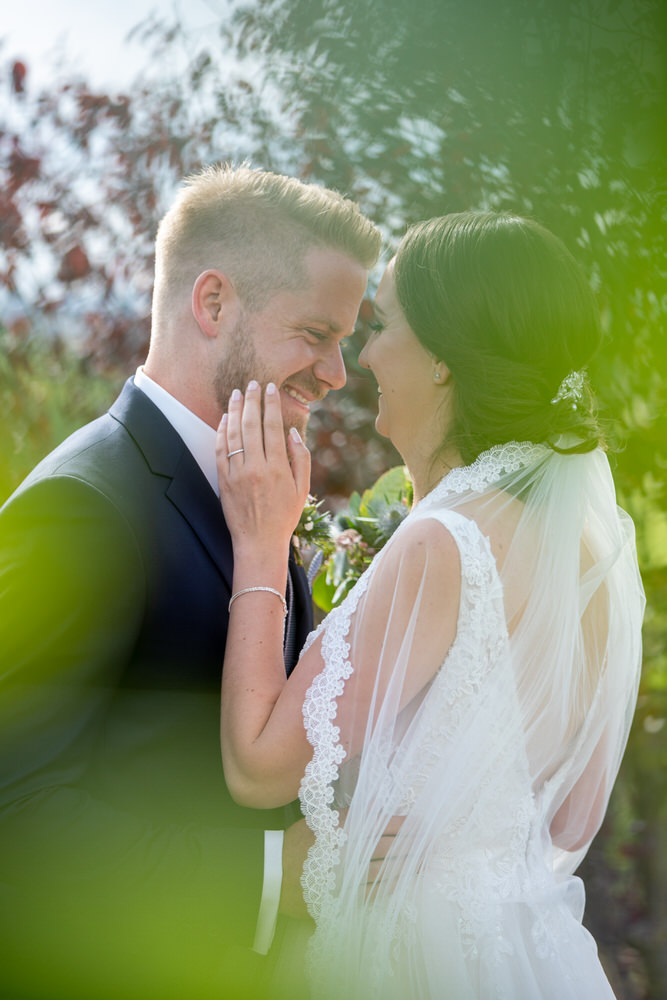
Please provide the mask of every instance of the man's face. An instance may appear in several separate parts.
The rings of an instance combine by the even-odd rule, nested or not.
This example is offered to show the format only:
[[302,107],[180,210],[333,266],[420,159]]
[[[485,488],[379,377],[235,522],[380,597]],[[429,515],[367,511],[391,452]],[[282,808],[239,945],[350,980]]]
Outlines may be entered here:
[[335,251],[312,249],[305,254],[304,263],[308,281],[302,290],[278,292],[260,311],[244,314],[227,345],[217,371],[215,389],[221,409],[226,410],[231,392],[235,387],[244,392],[249,381],[254,378],[264,387],[271,380],[279,387],[285,429],[295,426],[303,435],[308,420],[310,403],[323,398],[329,390],[341,388],[347,379],[341,352],[341,340],[352,334],[367,281],[366,270],[361,264]]

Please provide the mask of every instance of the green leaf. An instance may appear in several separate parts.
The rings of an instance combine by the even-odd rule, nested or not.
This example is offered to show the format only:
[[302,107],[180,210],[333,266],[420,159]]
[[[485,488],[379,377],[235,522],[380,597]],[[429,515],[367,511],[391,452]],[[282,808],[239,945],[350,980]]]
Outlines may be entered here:
[[336,590],[334,594],[332,602],[333,606],[340,604],[346,595],[347,591],[352,587],[355,581],[351,578],[344,579]]
[[359,493],[355,491],[351,495],[349,499],[348,506],[348,510],[351,514],[356,515],[360,514],[361,498]]
[[333,584],[328,581],[328,575],[325,569],[322,569],[314,579],[312,589],[312,597],[316,606],[326,613],[330,612],[334,606],[333,601],[337,589]]

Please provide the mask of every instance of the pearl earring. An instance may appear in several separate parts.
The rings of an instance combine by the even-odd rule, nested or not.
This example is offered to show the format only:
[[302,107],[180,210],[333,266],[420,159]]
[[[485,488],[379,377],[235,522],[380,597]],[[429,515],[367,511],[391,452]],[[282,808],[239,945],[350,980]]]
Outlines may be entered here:
[[441,372],[437,371],[435,371],[433,377],[435,381],[439,381],[441,377]]

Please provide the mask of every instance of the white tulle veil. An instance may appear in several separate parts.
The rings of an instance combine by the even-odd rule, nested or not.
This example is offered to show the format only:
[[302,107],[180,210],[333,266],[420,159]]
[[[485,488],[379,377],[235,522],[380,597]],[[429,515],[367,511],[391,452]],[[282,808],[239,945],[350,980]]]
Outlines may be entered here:
[[[304,718],[315,752],[301,786],[302,807],[316,838],[303,872],[304,893],[318,927],[309,947],[316,996],[379,997],[555,997],[605,996],[589,939],[580,926],[583,892],[574,872],[601,823],[627,738],[638,689],[643,593],[637,567],[632,522],[617,506],[608,460],[600,449],[584,454],[561,454],[544,445],[509,443],[484,452],[472,465],[454,469],[416,506],[354,589],[308,641],[321,652],[322,670],[305,698]],[[396,815],[405,817],[375,883],[367,886],[367,875],[380,835]],[[440,562],[453,538],[460,558],[460,590],[443,591]]]

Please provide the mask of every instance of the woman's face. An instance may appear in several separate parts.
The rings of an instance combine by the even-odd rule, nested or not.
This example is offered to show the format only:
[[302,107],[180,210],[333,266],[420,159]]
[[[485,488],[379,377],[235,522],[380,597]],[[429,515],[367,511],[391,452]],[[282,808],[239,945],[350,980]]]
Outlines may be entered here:
[[[378,383],[379,404],[375,427],[380,434],[389,438],[407,462],[416,445],[425,445],[431,440],[436,448],[441,433],[440,420],[434,420],[443,398],[441,389],[434,377],[436,367],[433,358],[421,344],[407,322],[396,296],[394,277],[394,259],[387,267],[379,286],[375,301],[375,318],[371,327],[372,332],[359,357],[360,365],[372,372]],[[446,369],[442,369],[441,380],[446,379]]]

